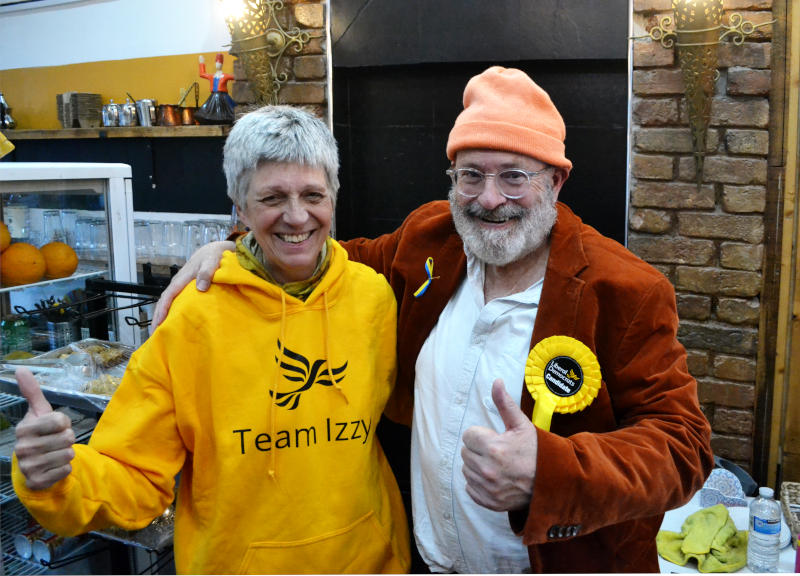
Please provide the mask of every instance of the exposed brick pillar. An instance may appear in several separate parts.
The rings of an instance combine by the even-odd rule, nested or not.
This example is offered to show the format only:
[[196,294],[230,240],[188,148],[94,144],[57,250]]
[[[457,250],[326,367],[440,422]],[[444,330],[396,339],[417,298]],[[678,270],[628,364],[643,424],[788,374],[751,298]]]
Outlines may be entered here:
[[[666,49],[648,38],[633,40],[631,193],[629,211],[629,249],[661,270],[675,285],[681,325],[678,336],[689,352],[689,369],[697,379],[700,402],[713,427],[712,444],[715,453],[750,469],[753,464],[755,393],[764,252],[769,137],[772,25],[762,26],[739,47],[725,40],[718,51],[718,77],[712,104],[702,185],[698,189],[681,72],[673,49]],[[634,35],[645,35],[663,16],[672,14],[671,0],[633,0]],[[772,21],[772,0],[725,0],[723,23],[727,24],[734,11],[756,24]]]

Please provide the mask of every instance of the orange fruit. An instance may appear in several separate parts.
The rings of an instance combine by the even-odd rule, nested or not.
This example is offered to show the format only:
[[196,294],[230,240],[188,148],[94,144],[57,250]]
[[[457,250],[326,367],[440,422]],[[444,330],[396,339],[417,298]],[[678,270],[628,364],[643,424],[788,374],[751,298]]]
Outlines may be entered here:
[[6,224],[0,221],[0,252],[4,251],[10,245],[11,241],[10,233]]
[[40,250],[44,258],[46,265],[45,277],[50,278],[61,278],[69,276],[77,269],[78,263],[78,258],[76,252],[68,245],[62,242],[55,241],[42,246]]
[[46,266],[44,257],[38,249],[30,244],[21,242],[11,244],[0,256],[0,280],[4,286],[13,286],[31,283],[39,281],[45,274]]

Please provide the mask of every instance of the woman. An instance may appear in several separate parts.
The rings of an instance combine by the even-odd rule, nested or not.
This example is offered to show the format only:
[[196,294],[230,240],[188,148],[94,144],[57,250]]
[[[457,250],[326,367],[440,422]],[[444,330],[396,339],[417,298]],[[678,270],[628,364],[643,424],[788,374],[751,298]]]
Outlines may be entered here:
[[[173,478],[181,471],[176,509],[175,552],[177,570],[182,573],[407,572],[409,559],[407,527],[399,491],[375,434],[378,421],[394,384],[396,312],[394,297],[385,279],[365,266],[347,261],[346,253],[329,235],[338,183],[338,158],[334,139],[322,121],[298,109],[276,105],[247,114],[236,123],[225,144],[223,165],[231,198],[249,231],[223,260],[208,293],[186,290],[174,302],[172,314],[131,358],[124,378],[87,446],[75,445],[71,468],[53,455],[46,466],[41,455],[53,428],[29,375],[20,374],[20,387],[29,399],[30,411],[19,425],[13,480],[17,493],[42,526],[67,536],[113,524],[132,530],[146,525],[173,501]],[[64,453],[63,444],[52,438],[50,455]]]

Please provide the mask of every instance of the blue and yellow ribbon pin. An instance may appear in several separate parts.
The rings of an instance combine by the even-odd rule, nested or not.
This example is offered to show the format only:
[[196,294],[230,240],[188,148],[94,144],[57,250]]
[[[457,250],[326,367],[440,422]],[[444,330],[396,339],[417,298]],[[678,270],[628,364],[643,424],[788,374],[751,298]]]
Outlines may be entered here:
[[433,276],[434,261],[432,257],[428,257],[425,263],[425,269],[427,278],[423,284],[414,292],[413,297],[418,298],[424,294],[432,283],[432,280],[438,278]]

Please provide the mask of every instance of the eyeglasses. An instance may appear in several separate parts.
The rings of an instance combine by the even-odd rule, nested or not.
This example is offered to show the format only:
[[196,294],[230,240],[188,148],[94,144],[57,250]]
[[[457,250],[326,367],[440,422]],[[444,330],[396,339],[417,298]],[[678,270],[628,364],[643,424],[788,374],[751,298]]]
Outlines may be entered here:
[[505,198],[514,200],[522,198],[529,191],[534,178],[546,171],[550,166],[538,171],[528,171],[520,169],[510,169],[495,173],[484,173],[474,168],[467,168],[449,169],[445,171],[450,177],[458,193],[467,198],[476,198],[483,192],[485,181],[489,178],[494,177],[499,191]]

